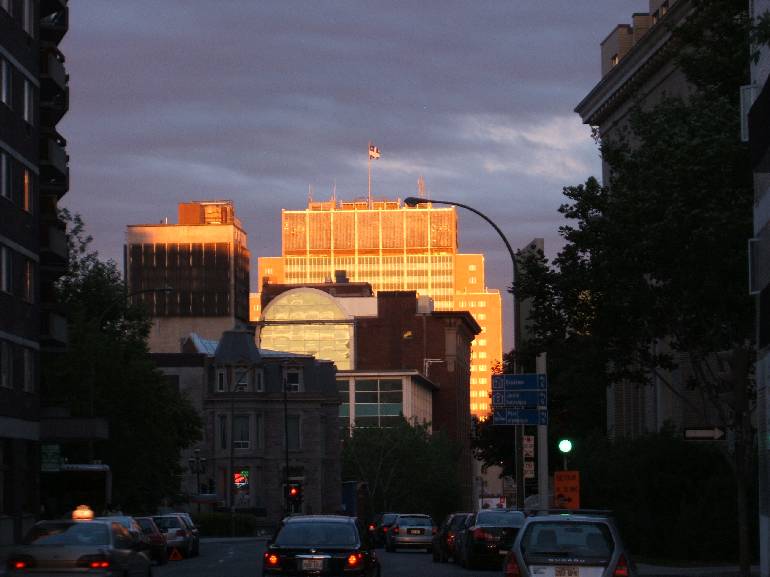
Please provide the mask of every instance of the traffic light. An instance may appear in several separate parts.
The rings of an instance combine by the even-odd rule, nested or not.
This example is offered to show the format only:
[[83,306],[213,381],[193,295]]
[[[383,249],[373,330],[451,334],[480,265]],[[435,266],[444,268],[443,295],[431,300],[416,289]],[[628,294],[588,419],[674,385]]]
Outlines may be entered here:
[[287,491],[289,503],[301,503],[303,499],[303,495],[302,484],[299,482],[290,482]]

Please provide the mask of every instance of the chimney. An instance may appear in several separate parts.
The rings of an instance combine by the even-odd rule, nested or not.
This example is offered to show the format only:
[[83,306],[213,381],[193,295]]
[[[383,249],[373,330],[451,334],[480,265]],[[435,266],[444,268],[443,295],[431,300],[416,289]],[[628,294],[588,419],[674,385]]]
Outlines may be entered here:
[[349,282],[349,280],[346,274],[346,270],[335,270],[334,273],[335,279],[335,283],[340,284],[345,284]]

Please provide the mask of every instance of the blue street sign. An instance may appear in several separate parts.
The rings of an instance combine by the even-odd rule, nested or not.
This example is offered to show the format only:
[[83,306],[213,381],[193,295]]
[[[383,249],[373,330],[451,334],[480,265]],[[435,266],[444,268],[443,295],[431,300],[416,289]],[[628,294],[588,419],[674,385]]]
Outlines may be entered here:
[[547,407],[547,392],[543,390],[498,390],[492,392],[492,405],[500,407],[504,406],[515,408],[526,408]]
[[535,389],[540,390],[547,390],[547,374],[528,373],[526,374],[498,374],[492,375],[492,390],[531,390]]
[[493,407],[493,425],[548,425],[548,413],[547,409],[527,409],[503,408]]

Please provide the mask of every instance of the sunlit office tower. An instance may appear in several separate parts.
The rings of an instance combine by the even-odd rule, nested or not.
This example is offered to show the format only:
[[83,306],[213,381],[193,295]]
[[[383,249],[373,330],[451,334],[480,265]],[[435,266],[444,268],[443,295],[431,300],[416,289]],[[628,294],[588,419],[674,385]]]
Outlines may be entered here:
[[181,341],[193,332],[207,339],[218,339],[223,332],[248,323],[249,277],[249,253],[246,234],[237,218],[232,201],[202,201],[178,204],[178,225],[164,221],[158,224],[128,225],[126,235],[125,262],[127,289],[134,301],[142,301],[148,309],[153,320],[149,343],[151,352],[179,353]]
[[[428,201],[409,208],[397,200],[364,202],[309,201],[306,210],[282,210],[282,255],[278,257],[260,257],[258,261],[259,289],[266,283],[320,283],[333,281],[341,270],[353,282],[369,282],[375,291],[414,290],[419,294],[432,297],[436,310],[469,310],[482,329],[472,344],[470,395],[471,413],[480,416],[488,415],[492,368],[502,357],[502,317],[500,292],[485,287],[484,254],[462,254],[458,252],[457,214],[454,207],[435,207]],[[250,304],[250,316],[253,321],[260,320],[259,295],[253,293]]]

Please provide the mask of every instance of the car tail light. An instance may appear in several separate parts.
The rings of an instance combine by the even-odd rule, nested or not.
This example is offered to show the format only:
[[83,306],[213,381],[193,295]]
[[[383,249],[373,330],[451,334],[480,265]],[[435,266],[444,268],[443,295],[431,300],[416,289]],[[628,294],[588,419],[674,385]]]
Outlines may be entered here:
[[521,572],[515,555],[512,552],[507,555],[504,566],[504,577],[521,577]]
[[76,563],[76,566],[81,568],[98,569],[106,569],[111,567],[110,559],[102,555],[87,555],[79,558]]
[[8,563],[9,568],[20,570],[18,569],[25,569],[29,567],[28,563],[26,561],[20,560],[13,560]]
[[387,526],[383,526],[385,527],[382,527],[382,531],[385,533],[387,533],[389,528]]
[[492,534],[483,529],[478,528],[473,531],[473,538],[478,541],[494,541],[496,537]]
[[436,535],[437,531],[437,529],[434,525],[434,527],[432,527],[432,534],[435,535]]
[[629,570],[627,561],[624,555],[622,553],[619,558],[612,577],[629,577]]
[[278,555],[274,553],[268,553],[267,551],[264,555],[265,564],[271,567],[274,567],[278,566],[280,559]]
[[399,527],[397,526],[391,528],[391,532],[395,534],[399,534]]
[[347,558],[347,567],[357,567],[361,562],[363,555],[360,553],[351,553]]
[[373,524],[370,524],[368,527],[369,531],[374,531],[376,528],[377,527]]

